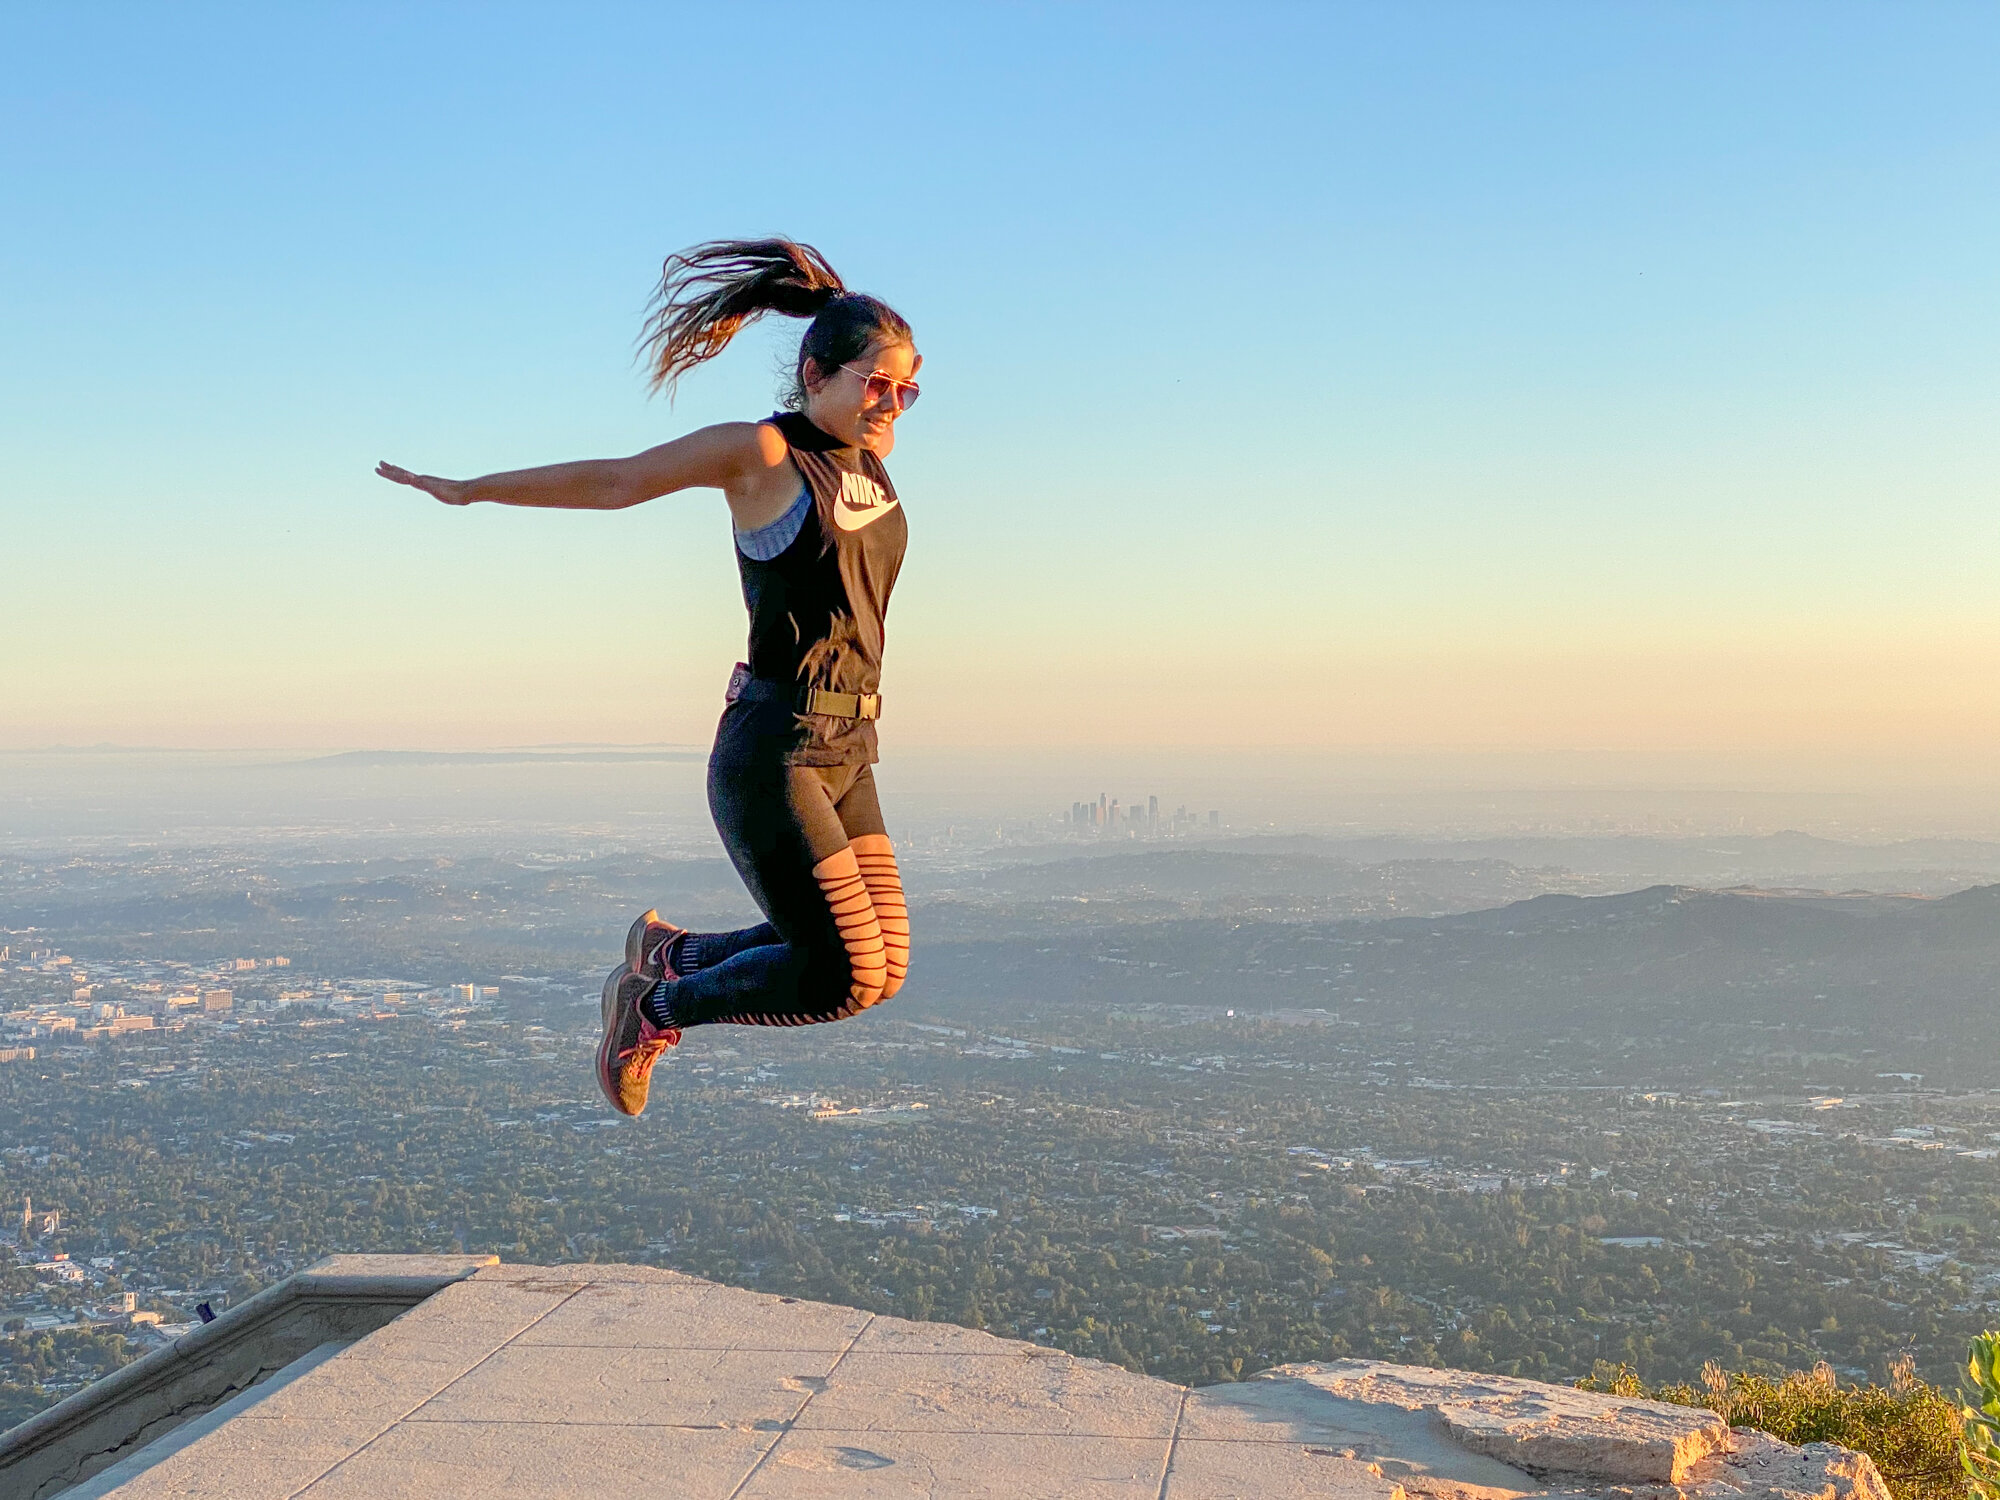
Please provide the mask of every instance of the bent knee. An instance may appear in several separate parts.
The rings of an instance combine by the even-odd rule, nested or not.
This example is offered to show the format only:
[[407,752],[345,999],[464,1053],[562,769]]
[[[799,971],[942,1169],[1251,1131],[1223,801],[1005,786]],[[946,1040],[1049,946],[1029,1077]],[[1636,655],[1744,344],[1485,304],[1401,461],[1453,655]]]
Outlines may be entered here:
[[813,1009],[850,1013],[872,1006],[884,998],[888,980],[886,965],[878,959],[872,963],[841,950],[824,955],[821,961],[810,964],[798,983],[801,997]]
[[872,959],[859,955],[851,957],[848,989],[850,998],[857,1009],[865,1009],[888,997],[891,983],[885,959],[877,953]]

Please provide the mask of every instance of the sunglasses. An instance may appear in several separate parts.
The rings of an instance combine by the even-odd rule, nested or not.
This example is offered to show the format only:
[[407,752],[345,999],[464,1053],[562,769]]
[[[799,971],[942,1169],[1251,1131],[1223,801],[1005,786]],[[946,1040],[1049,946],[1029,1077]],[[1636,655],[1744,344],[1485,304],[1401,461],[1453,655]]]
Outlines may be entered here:
[[916,382],[903,380],[878,371],[867,371],[855,364],[840,366],[862,377],[864,404],[872,407],[893,392],[895,408],[898,412],[905,411],[915,404],[920,394],[920,387]]

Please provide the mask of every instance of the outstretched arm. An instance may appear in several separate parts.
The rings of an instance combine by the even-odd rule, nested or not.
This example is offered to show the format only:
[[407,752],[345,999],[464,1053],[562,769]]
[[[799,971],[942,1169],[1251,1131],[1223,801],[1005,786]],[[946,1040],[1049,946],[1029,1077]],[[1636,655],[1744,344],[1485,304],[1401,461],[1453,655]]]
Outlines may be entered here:
[[[414,473],[386,462],[377,465],[378,476],[419,489],[448,505],[484,502],[533,507],[587,510],[620,510],[681,489],[700,487],[723,488],[734,505],[745,491],[757,491],[772,467],[771,443],[760,423],[730,423],[711,426],[625,459],[579,461],[493,474],[470,480],[454,480]],[[783,446],[780,438],[775,461],[782,462]]]

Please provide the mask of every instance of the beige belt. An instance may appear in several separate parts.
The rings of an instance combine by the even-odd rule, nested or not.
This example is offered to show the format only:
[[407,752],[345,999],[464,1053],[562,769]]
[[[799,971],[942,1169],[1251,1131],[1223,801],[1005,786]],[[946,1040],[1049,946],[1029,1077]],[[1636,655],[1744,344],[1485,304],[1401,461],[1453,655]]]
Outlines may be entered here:
[[793,689],[787,684],[752,676],[747,665],[739,662],[732,673],[725,695],[726,702],[733,703],[745,697],[760,701],[791,698],[796,712],[852,720],[872,720],[881,717],[881,697],[879,693],[857,694],[803,686]]
[[881,697],[879,693],[859,694],[838,692],[817,688],[801,690],[799,701],[799,712],[853,720],[873,720],[879,718],[881,711]]

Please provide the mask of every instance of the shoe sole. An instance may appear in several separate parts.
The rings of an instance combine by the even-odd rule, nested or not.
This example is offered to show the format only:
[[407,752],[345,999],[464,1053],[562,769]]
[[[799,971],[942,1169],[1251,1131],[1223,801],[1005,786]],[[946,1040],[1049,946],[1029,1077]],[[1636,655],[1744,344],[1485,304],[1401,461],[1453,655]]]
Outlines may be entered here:
[[622,980],[630,970],[628,966],[622,965],[610,974],[603,989],[601,1006],[603,1033],[596,1059],[596,1076],[601,1090],[613,1109],[622,1115],[628,1115],[620,1104],[615,1083],[615,1060],[614,1045],[618,1034],[616,1027],[619,988]]

